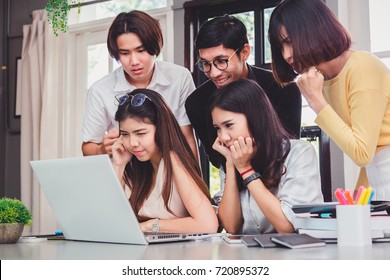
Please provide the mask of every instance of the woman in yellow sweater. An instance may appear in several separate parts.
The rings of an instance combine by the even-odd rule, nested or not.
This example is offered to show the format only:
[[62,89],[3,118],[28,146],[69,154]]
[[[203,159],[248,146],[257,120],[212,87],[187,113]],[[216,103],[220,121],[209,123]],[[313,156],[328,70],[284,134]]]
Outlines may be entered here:
[[285,0],[278,5],[273,12],[270,20],[269,35],[272,53],[272,67],[275,78],[281,84],[286,84],[296,79],[298,86],[309,105],[317,114],[315,122],[356,164],[362,167],[357,185],[370,185],[377,191],[374,199],[390,200],[390,71],[377,57],[367,52],[350,50],[351,44],[351,39],[349,34],[326,5],[321,0]]

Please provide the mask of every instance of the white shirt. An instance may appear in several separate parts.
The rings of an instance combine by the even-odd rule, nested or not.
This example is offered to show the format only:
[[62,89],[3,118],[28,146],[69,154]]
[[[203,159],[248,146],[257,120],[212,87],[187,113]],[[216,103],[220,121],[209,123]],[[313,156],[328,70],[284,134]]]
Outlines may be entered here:
[[[115,115],[117,108],[115,96],[122,95],[137,89],[126,80],[123,67],[120,67],[111,73],[94,83],[90,88],[87,96],[82,133],[82,142],[88,142],[101,143],[105,132],[114,129],[118,129],[118,124],[115,120]],[[184,104],[187,97],[196,89],[190,72],[184,67],[167,62],[159,61],[155,61],[155,67],[151,81],[147,88],[158,92],[166,101],[176,118],[180,126],[191,125],[187,116]]]

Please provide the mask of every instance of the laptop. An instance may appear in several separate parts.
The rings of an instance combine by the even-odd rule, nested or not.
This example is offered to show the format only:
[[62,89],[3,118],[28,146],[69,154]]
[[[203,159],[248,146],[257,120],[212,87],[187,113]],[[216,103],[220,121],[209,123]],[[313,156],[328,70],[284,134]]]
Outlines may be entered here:
[[130,204],[116,175],[110,159],[108,155],[93,156],[34,161],[30,161],[33,170],[60,226],[65,238],[70,240],[104,242],[145,245],[153,243],[180,241],[210,238],[214,234],[203,234],[197,233],[191,234],[169,233],[145,233],[141,230],[136,216]]

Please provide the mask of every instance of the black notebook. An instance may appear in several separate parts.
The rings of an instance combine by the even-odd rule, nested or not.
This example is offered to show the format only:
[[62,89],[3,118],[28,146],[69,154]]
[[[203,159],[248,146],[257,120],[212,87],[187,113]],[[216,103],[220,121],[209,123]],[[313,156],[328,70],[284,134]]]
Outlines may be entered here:
[[311,236],[306,234],[289,234],[287,235],[282,235],[271,237],[271,240],[276,243],[287,247],[292,249],[305,248],[316,247],[325,246],[325,241]]
[[260,245],[260,244],[256,242],[254,238],[256,236],[252,235],[248,235],[250,236],[245,236],[241,237],[241,242],[247,246],[248,247],[259,247]]
[[[340,204],[337,202],[323,202],[325,203],[311,204],[305,204],[293,205],[292,208],[293,212],[297,214],[301,213],[322,214],[333,214],[333,216],[336,212],[336,205]],[[377,212],[386,210],[389,215],[390,215],[390,201],[382,201],[374,200],[370,202],[371,208],[371,212]]]
[[263,234],[255,236],[254,239],[260,246],[264,248],[269,248],[276,247],[279,245],[277,244],[271,240],[271,237],[275,237],[283,235],[289,235],[287,234],[273,233],[269,233],[267,234]]

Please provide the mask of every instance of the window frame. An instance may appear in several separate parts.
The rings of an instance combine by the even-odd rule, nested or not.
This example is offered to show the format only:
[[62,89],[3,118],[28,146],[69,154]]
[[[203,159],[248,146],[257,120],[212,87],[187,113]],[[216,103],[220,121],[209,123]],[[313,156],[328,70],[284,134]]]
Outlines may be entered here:
[[264,63],[264,43],[266,39],[264,35],[263,20],[263,10],[269,8],[275,7],[279,1],[277,0],[266,0],[262,1],[248,0],[233,0],[228,3],[222,3],[222,1],[217,1],[195,0],[191,1],[185,2],[183,6],[185,10],[185,31],[184,38],[185,42],[184,47],[184,66],[191,70],[196,85],[200,84],[204,79],[204,74],[199,71],[195,65],[197,58],[194,42],[200,26],[203,23],[209,18],[226,14],[234,14],[252,11],[254,12],[254,25],[261,28],[255,28],[255,41],[256,43],[254,47],[255,57],[255,61],[254,65],[265,68],[270,69],[270,63]]
[[[196,86],[202,84],[207,78],[204,73],[199,70],[195,65],[198,58],[194,44],[199,28],[207,19],[226,14],[234,14],[253,11],[254,13],[255,38],[254,39],[256,43],[254,47],[255,57],[254,56],[255,63],[254,65],[269,69],[270,63],[264,63],[265,55],[263,46],[266,39],[264,34],[263,15],[263,10],[274,7],[278,4],[279,0],[266,0],[262,1],[250,0],[233,0],[228,2],[217,0],[213,1],[205,0],[186,1],[183,5],[185,11],[184,48],[184,66],[189,69],[192,74]],[[204,181],[210,186],[210,163],[202,145],[199,145],[200,159]]]

